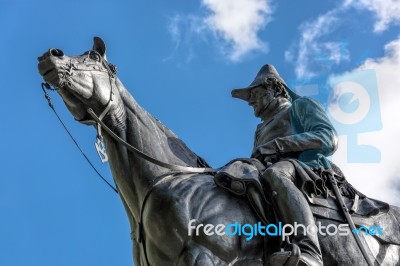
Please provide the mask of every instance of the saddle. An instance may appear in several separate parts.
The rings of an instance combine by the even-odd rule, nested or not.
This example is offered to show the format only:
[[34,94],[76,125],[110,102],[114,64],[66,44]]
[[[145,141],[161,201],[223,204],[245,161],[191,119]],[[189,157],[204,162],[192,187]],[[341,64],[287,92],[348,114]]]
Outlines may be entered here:
[[268,200],[264,192],[262,184],[260,183],[259,174],[263,172],[266,168],[259,160],[255,159],[240,158],[232,161],[217,171],[214,177],[215,183],[220,187],[227,190],[237,196],[245,196],[259,218],[264,224],[268,224],[275,219],[274,213],[270,208],[272,205],[270,200]]
[[[257,215],[265,223],[270,223],[267,221],[275,220],[270,215],[274,213],[270,209],[272,206],[269,196],[264,194],[263,186],[260,181],[260,174],[266,169],[264,165],[256,159],[240,158],[231,161],[216,172],[214,180],[217,185],[222,188],[237,196],[246,196]],[[353,211],[352,217],[355,224],[359,227],[364,226],[369,228],[372,226],[380,226],[385,230],[383,235],[378,234],[374,236],[382,243],[393,244],[400,245],[400,208],[394,206],[390,206],[384,202],[366,197],[360,199],[357,197],[351,200],[348,196],[343,196],[346,206]],[[329,192],[324,195],[315,195],[311,198],[306,196],[311,210],[315,217],[326,219],[334,220],[339,222],[346,223],[342,210],[333,194]],[[260,194],[257,198],[248,196],[255,193],[247,193],[250,188]],[[256,206],[261,204],[266,211],[262,214]]]

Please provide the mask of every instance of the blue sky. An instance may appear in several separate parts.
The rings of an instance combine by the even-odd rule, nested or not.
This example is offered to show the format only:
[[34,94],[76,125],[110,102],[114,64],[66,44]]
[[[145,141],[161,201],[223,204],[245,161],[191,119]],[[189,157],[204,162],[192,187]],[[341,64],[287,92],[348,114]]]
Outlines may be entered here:
[[[332,117],[341,135],[341,147],[334,158],[354,185],[369,195],[399,205],[398,145],[394,140],[400,133],[400,126],[396,115],[399,111],[400,38],[399,34],[400,4],[396,1],[363,0],[329,1],[202,0],[196,1],[55,1],[0,0],[0,65],[2,98],[0,108],[2,114],[0,166],[0,265],[132,265],[132,259],[129,227],[120,199],[98,179],[66,134],[47,105],[40,88],[41,78],[37,70],[37,57],[50,48],[60,48],[68,55],[80,54],[91,48],[93,36],[100,36],[106,41],[108,61],[118,66],[118,76],[140,104],[175,132],[196,152],[216,167],[238,157],[247,157],[251,153],[254,129],[259,122],[247,104],[230,97],[231,88],[248,86],[263,63],[272,63],[292,88],[320,100],[330,111],[339,106],[344,112],[332,111]],[[54,92],[52,98],[57,109],[79,142],[102,173],[112,180],[108,166],[101,164],[94,150],[95,129],[76,123]],[[367,91],[354,99],[339,86],[345,82],[357,83]],[[365,102],[369,103],[366,113],[361,108]]]

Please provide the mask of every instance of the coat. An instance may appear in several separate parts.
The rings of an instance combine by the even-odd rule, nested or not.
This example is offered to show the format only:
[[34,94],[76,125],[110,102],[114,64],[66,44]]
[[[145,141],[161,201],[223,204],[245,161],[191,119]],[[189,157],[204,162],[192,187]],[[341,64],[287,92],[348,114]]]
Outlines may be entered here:
[[257,157],[274,156],[280,159],[289,158],[294,158],[299,160],[312,168],[320,168],[317,161],[318,155],[328,156],[332,155],[337,148],[338,139],[337,134],[326,113],[321,105],[312,99],[304,97],[300,97],[291,103],[287,102],[279,106],[279,111],[268,120],[258,125],[255,134],[255,138],[252,157]]

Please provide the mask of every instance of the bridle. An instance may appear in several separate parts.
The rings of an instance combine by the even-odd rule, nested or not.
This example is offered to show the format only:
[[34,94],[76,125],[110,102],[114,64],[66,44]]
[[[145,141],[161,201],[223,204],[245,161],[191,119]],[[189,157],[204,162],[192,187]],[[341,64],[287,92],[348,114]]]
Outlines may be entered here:
[[[97,72],[95,71],[107,73],[108,75],[110,87],[110,94],[109,99],[103,110],[97,118],[102,121],[109,111],[113,100],[115,80],[115,75],[117,71],[116,66],[107,62],[104,57],[94,50],[87,51],[87,56],[79,67],[77,67],[70,63],[70,70],[84,71]],[[102,129],[101,124],[93,120],[82,119],[77,121],[86,124],[97,124],[97,133],[95,145],[98,154],[102,163],[108,162],[108,157],[104,140],[102,133]],[[100,66],[93,65],[89,65],[86,63],[88,59],[91,59],[100,62],[102,66],[107,70],[104,72]],[[92,114],[90,113],[88,108],[88,113],[93,117],[94,112],[91,108]],[[72,84],[69,85],[72,86]]]

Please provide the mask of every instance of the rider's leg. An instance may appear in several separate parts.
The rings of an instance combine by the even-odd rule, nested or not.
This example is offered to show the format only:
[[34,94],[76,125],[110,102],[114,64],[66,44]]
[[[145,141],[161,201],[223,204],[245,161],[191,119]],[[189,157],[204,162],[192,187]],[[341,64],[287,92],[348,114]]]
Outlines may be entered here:
[[[307,201],[302,193],[295,185],[295,174],[296,172],[294,166],[289,161],[280,161],[269,167],[262,175],[262,181],[264,182],[267,189],[266,193],[276,192],[276,193],[273,199],[278,217],[282,222],[284,224],[289,224],[294,225],[294,223],[301,224],[306,227],[310,225],[315,225],[315,221]],[[303,265],[322,265],[322,257],[318,240],[317,232],[308,232],[301,226],[297,228],[297,234],[291,237],[292,242],[299,246],[302,254],[300,259],[303,263]]]

